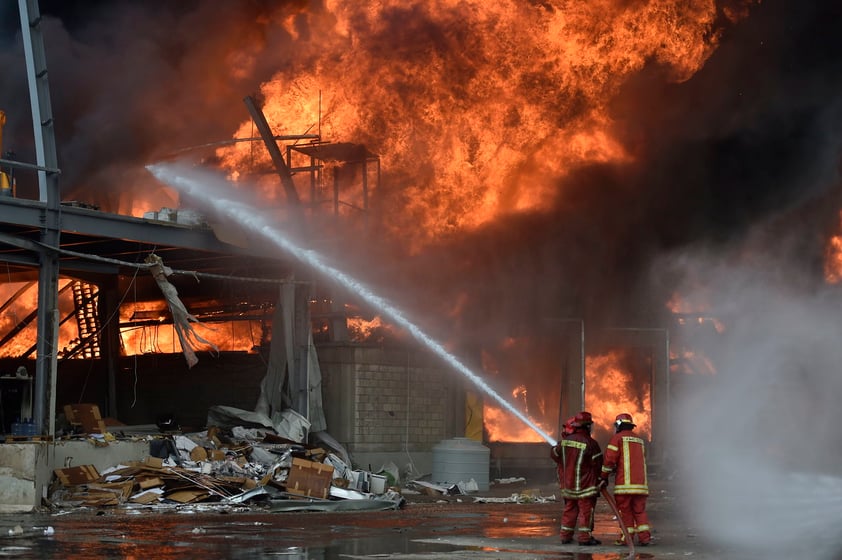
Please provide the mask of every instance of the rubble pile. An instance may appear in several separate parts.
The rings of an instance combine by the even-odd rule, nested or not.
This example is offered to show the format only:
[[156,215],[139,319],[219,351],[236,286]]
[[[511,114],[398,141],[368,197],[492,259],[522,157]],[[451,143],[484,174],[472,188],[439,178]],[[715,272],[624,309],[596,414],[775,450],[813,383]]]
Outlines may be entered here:
[[[395,509],[405,504],[392,475],[355,470],[335,453],[320,447],[307,446],[277,435],[270,429],[236,427],[229,429],[212,427],[205,431],[187,434],[157,434],[147,436],[151,454],[144,461],[111,467],[100,473],[92,464],[55,469],[55,478],[49,493],[48,502],[53,507],[144,505],[170,505],[208,503],[264,505],[281,500],[290,501],[374,500],[390,502]],[[100,434],[90,440],[96,445],[107,445],[110,438]]]

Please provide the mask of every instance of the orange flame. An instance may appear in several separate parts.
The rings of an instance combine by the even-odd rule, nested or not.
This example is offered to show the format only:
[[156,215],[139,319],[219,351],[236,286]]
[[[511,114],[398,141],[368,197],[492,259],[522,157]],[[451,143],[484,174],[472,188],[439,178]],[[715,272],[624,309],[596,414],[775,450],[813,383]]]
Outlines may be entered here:
[[[681,297],[675,292],[665,306],[675,314],[680,315],[677,320],[680,325],[690,325],[690,321],[700,326],[706,323],[710,323],[718,333],[723,333],[726,329],[725,325],[718,319],[709,315],[710,305],[706,302],[710,299],[700,299],[710,297],[705,290],[699,289],[696,296],[692,301]],[[683,315],[688,315],[693,316],[689,318]]]
[[[12,334],[15,329],[19,331],[0,347],[0,357],[21,357],[36,346],[37,338],[37,321],[33,319],[27,326],[22,325],[28,317],[36,312],[38,304],[38,291],[36,282],[24,290],[27,282],[10,282],[0,284],[0,304],[8,304],[0,315],[0,338]],[[58,337],[58,348],[64,349],[74,345],[74,341],[78,342],[78,327],[75,320],[61,321],[74,311],[74,303],[72,294],[68,291],[59,294],[58,304],[60,319]],[[58,285],[59,290],[64,289],[71,280],[67,279],[60,279]],[[19,290],[23,290],[13,301],[9,301]],[[33,351],[28,357],[37,357],[37,352]]]
[[[831,236],[828,241],[825,253],[824,274],[826,282],[830,284],[836,284],[842,281],[842,234]],[[842,229],[842,211],[840,211],[840,229]]]
[[[544,440],[540,435],[509,412],[497,406],[485,402],[483,408],[483,421],[488,441],[493,442],[543,442]],[[543,426],[530,417],[544,432],[552,433],[556,431]]]
[[348,317],[346,321],[351,340],[355,342],[382,342],[386,337],[393,338],[398,337],[402,334],[398,329],[389,323],[384,321],[380,316],[376,316],[369,320],[362,317],[357,316],[355,317]]
[[[125,303],[120,310],[120,319],[123,324],[141,317],[145,318],[144,324],[136,326],[121,326],[120,333],[124,356],[150,353],[180,353],[182,348],[170,319],[170,314],[163,301]],[[220,351],[236,351],[255,352],[261,342],[263,326],[258,320],[236,320],[193,323],[194,327],[200,330],[202,337],[216,345]]]
[[[610,107],[626,80],[654,60],[674,82],[687,80],[702,67],[719,42],[717,3],[713,0],[690,2],[671,0],[629,3],[611,0],[571,3],[459,0],[408,3],[403,0],[382,0],[365,3],[331,0],[325,4],[331,18],[309,14],[310,35],[293,34],[292,50],[299,56],[260,88],[264,113],[275,134],[301,134],[318,130],[321,137],[363,144],[380,156],[390,189],[381,195],[395,198],[388,206],[397,209],[386,228],[415,247],[457,231],[471,230],[506,214],[539,209],[555,197],[558,179],[580,166],[600,162],[632,161],[635,157],[618,140]],[[254,151],[243,143],[218,149],[217,156],[235,179],[255,165]],[[738,20],[756,0],[744,0],[726,16]],[[244,120],[234,137],[252,136],[252,123]],[[267,183],[258,187],[269,197],[281,189]],[[264,149],[257,164],[270,165]],[[389,26],[400,18],[400,31]]]
[[651,382],[637,379],[630,368],[626,365],[628,361],[620,351],[613,351],[606,354],[586,358],[586,409],[593,414],[595,428],[605,433],[613,433],[613,422],[617,414],[624,413],[631,414],[637,426],[636,431],[647,437],[651,437]]

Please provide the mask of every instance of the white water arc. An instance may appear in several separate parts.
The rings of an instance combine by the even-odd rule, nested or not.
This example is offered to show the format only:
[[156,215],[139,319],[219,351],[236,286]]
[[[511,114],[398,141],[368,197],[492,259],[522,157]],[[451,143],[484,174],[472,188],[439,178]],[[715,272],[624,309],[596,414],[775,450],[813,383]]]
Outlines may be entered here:
[[529,418],[498,394],[480,377],[472,371],[439,343],[424,332],[398,309],[358,280],[325,262],[323,257],[314,251],[297,246],[289,237],[272,225],[272,221],[252,207],[237,199],[237,193],[224,178],[208,170],[175,163],[161,163],[147,166],[148,170],[160,181],[176,189],[188,197],[205,201],[220,217],[224,217],[250,230],[317,271],[321,274],[338,282],[361,297],[365,301],[385,314],[392,322],[405,330],[513,415],[527,425],[551,445],[557,443]]

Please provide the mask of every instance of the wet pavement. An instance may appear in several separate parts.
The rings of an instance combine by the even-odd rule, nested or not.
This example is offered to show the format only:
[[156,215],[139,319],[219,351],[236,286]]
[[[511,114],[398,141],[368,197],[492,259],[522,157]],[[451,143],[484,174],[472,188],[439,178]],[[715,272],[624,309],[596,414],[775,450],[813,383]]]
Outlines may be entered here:
[[[558,537],[561,503],[550,498],[559,492],[551,485],[529,489],[529,494],[543,496],[542,503],[492,502],[474,501],[481,495],[443,496],[407,495],[404,507],[393,510],[344,512],[301,511],[270,513],[258,506],[183,506],[153,509],[147,507],[77,508],[48,513],[0,515],[0,556],[17,558],[138,559],[200,558],[205,559],[387,559],[521,559],[610,560],[627,558],[629,549],[611,544],[620,531],[604,501],[599,500],[594,535],[606,544],[594,547],[561,544]],[[654,484],[649,510],[654,529],[655,545],[637,549],[637,558],[750,559],[705,543],[679,515],[676,496],[668,486]],[[496,494],[499,501],[524,489],[498,489],[480,496]]]

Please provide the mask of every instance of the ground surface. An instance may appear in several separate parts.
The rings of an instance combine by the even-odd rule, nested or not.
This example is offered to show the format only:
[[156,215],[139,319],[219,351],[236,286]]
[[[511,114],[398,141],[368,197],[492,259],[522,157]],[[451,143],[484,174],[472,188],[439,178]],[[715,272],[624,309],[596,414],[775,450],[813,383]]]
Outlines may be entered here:
[[[548,559],[603,560],[628,558],[629,549],[611,545],[620,532],[605,501],[598,502],[595,535],[606,544],[595,547],[561,544],[558,537],[561,503],[551,499],[559,493],[554,484],[532,485],[521,483],[491,488],[488,492],[461,496],[433,496],[406,493],[406,504],[397,510],[349,512],[321,512],[307,511],[268,513],[261,508],[215,507],[211,509],[189,506],[159,510],[114,508],[64,510],[55,512],[0,516],[0,556],[23,558],[110,558],[143,559],[200,558],[206,560],[244,558],[282,558],[431,559],[435,558],[466,559]],[[637,549],[637,559],[691,558],[697,560],[762,558],[751,554],[725,550],[701,537],[682,515],[678,496],[670,483],[654,481],[648,509],[654,529],[654,546]],[[504,499],[527,495],[541,496],[537,502],[521,503]],[[476,502],[477,497],[492,502]]]

